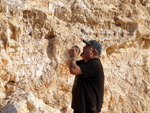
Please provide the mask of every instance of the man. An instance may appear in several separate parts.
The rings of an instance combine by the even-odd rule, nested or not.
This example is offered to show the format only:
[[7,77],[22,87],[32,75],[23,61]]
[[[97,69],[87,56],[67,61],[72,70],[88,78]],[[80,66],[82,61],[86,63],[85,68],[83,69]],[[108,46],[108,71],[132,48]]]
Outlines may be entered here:
[[100,43],[95,40],[87,41],[83,40],[83,42],[87,45],[85,46],[84,47],[81,56],[83,59],[84,60],[76,61],[76,59],[79,53],[75,50],[74,46],[73,48],[69,50],[70,59],[69,68],[71,74],[76,75],[75,78],[74,85],[72,91],[72,108],[74,109],[74,113],[99,113],[101,110],[103,101],[104,89],[104,74],[102,65],[99,59],[99,57],[101,53],[101,47]]

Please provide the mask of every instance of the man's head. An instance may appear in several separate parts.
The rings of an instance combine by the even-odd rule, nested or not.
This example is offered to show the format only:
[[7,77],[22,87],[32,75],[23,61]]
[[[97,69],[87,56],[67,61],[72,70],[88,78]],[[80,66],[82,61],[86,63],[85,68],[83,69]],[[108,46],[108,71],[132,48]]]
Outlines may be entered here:
[[97,54],[100,55],[101,54],[101,50],[102,48],[99,42],[95,40],[91,40],[89,41],[83,40],[83,42],[87,44],[92,46],[94,50],[95,48],[97,50]]
[[102,48],[99,42],[95,40],[91,40],[89,41],[83,40],[83,41],[86,45],[83,49],[82,57],[85,59],[91,59],[89,58],[99,57],[100,53],[101,55],[101,50]]

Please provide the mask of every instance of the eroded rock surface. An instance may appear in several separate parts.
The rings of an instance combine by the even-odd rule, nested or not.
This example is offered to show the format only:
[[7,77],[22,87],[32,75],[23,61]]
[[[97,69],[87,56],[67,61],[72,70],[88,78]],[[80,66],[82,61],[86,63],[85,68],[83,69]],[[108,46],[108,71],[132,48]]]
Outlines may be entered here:
[[71,104],[71,89],[73,84],[74,76],[69,73],[67,65],[69,57],[67,53],[68,49],[77,44],[81,49],[84,45],[82,39],[88,40],[95,39],[99,41],[102,45],[103,49],[101,57],[105,73],[105,93],[102,113],[149,113],[150,109],[150,31],[150,0],[71,0],[0,0],[0,105],[1,113],[72,113]]

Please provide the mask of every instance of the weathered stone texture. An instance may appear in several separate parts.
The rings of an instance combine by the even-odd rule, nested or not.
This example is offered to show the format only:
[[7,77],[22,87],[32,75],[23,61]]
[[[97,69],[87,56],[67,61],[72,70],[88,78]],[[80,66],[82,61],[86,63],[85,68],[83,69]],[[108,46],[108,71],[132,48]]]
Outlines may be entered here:
[[81,40],[83,39],[87,40],[94,39],[98,40],[102,45],[103,49],[101,57],[105,73],[105,93],[102,113],[148,113],[150,110],[150,36],[150,0],[0,0],[0,108],[1,113],[71,113],[71,90],[74,78],[75,77],[68,72],[68,60],[69,58],[67,53],[68,49],[77,44],[81,49],[84,45]]

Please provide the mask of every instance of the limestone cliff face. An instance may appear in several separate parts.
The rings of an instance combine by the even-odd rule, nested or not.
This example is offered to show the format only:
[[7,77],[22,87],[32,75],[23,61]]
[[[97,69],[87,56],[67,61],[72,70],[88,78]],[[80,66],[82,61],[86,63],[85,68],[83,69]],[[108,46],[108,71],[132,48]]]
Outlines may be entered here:
[[148,113],[150,110],[150,36],[150,0],[0,0],[0,108],[1,113],[71,113],[71,89],[73,84],[74,76],[69,73],[67,63],[69,58],[67,52],[72,46],[77,45],[81,48],[84,46],[82,39],[88,40],[95,39],[101,43],[103,48],[101,59],[104,68],[105,76],[105,93],[102,113]]

